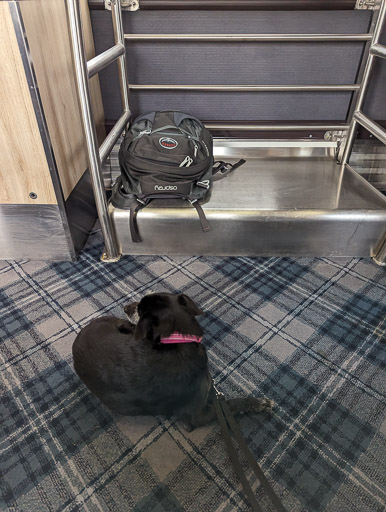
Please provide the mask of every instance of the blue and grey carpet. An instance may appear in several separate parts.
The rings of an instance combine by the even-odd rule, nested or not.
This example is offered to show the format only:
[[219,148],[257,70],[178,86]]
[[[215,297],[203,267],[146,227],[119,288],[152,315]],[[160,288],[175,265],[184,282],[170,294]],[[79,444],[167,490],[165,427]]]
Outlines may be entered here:
[[[107,265],[98,261],[102,248],[98,235],[92,242],[77,263],[9,262],[0,264],[1,410],[0,444],[1,470],[1,510],[20,512],[71,511],[228,512],[250,510],[226,454],[219,427],[214,424],[187,434],[179,423],[159,417],[127,418],[111,414],[80,382],[72,367],[71,345],[80,328],[99,315],[112,314],[124,317],[122,306],[154,291],[184,292],[192,297],[207,313],[199,319],[205,331],[204,342],[208,350],[211,372],[218,387],[227,397],[264,394],[277,403],[275,414],[240,418],[242,432],[288,511],[369,512],[385,510],[385,376],[386,272],[368,260],[352,259],[223,258],[207,257],[123,257],[119,263]],[[271,511],[270,503],[255,484],[256,493],[264,511]]]

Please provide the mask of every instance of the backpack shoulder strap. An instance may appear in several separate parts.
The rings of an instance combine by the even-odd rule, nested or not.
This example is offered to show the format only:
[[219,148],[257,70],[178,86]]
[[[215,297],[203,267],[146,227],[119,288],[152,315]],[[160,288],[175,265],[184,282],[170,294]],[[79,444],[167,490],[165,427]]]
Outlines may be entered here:
[[205,233],[211,230],[209,223],[202,208],[197,199],[193,200],[189,200],[190,204],[195,208],[198,214],[201,224],[202,229]]
[[130,208],[130,229],[132,241],[134,243],[139,243],[141,242],[141,238],[139,233],[137,221],[137,212],[146,206],[146,202],[136,199],[131,205]]

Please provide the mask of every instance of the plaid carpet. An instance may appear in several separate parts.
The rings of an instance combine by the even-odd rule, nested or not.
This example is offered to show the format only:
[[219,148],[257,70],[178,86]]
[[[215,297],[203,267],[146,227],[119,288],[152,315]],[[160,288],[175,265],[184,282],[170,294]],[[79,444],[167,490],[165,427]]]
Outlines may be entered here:
[[[239,422],[249,445],[289,511],[370,512],[385,510],[384,444],[386,286],[385,271],[368,260],[326,259],[167,257],[125,257],[117,264],[105,265],[98,261],[102,248],[98,234],[93,236],[93,241],[77,263],[10,262],[0,264],[2,317],[0,325],[1,349],[1,509],[26,512],[63,511],[177,511],[218,512],[249,510],[226,454],[219,428],[215,424],[187,434],[179,424],[159,417],[133,418],[114,416],[91,395],[72,370],[71,345],[80,328],[99,315],[112,314],[123,317],[123,305],[151,291],[180,291],[191,295],[207,313],[200,320],[215,382],[227,396],[264,394],[277,402],[276,414],[244,417]],[[255,489],[264,511],[272,510],[263,493]]]

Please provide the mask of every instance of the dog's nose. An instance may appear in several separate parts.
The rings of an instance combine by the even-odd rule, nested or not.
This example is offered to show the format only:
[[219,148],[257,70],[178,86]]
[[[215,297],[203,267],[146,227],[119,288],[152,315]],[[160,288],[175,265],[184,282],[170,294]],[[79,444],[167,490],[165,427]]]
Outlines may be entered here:
[[124,312],[128,315],[130,316],[135,314],[137,311],[138,302],[136,302],[131,304],[130,304],[124,307]]

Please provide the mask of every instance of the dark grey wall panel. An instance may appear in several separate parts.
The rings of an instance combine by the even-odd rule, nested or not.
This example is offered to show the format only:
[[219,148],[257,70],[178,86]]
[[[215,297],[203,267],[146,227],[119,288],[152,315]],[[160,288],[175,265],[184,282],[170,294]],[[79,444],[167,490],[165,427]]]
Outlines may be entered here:
[[[141,84],[335,84],[354,83],[356,76],[363,43],[166,43],[127,43],[129,77],[130,83]],[[180,109],[187,110],[206,120],[344,120],[350,101],[351,93],[227,93],[217,92],[207,93],[146,91],[131,93],[131,104],[134,116],[140,111],[158,109]],[[368,30],[371,13],[367,11],[265,12],[179,11],[139,11],[124,13],[124,30],[128,33],[364,33]],[[100,74],[106,120],[119,118],[120,108],[117,68],[113,65]],[[97,53],[113,44],[110,14],[102,11],[91,11]],[[386,107],[382,86],[385,76],[380,66],[372,88],[373,97],[367,106],[369,114],[378,119],[386,119]]]
[[[259,120],[265,121],[274,120],[305,120],[309,121],[320,120],[339,120],[344,118],[351,93],[296,93],[276,93],[274,99],[270,93],[210,93],[185,91],[167,92],[163,91],[141,92],[134,91],[131,95],[131,102],[135,109],[134,114],[149,110],[162,110],[166,106],[178,110],[186,110],[192,112],[201,119],[218,121],[227,120],[246,120],[250,121]],[[293,116],[296,111],[296,118]]]

